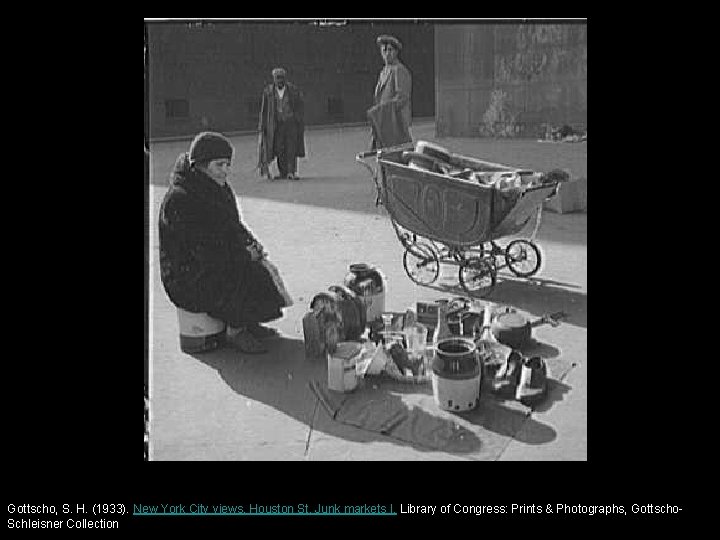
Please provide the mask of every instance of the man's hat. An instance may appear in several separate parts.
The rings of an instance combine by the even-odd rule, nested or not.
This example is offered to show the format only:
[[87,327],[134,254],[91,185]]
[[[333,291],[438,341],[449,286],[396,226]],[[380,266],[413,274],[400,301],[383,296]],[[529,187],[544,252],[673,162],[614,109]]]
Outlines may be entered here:
[[401,50],[402,46],[401,42],[393,36],[384,34],[379,36],[376,41],[377,45],[379,46],[384,43],[389,43],[393,45],[397,50]]

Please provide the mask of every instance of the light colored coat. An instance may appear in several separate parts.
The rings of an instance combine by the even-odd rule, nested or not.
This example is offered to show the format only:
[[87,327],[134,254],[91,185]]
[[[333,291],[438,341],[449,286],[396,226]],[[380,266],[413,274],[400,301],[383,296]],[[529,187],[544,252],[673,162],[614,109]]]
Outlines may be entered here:
[[411,110],[411,99],[412,79],[410,71],[399,61],[394,64],[384,67],[379,76],[374,95],[376,105],[383,104],[392,101],[398,102],[400,109],[401,117],[408,128],[411,124],[412,113]]

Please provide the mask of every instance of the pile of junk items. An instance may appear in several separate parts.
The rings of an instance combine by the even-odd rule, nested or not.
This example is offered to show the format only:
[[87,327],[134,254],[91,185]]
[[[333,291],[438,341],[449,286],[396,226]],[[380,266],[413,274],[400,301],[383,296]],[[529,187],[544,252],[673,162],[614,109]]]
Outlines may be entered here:
[[[418,302],[403,312],[386,311],[385,306],[385,279],[381,271],[369,264],[353,264],[341,285],[334,285],[313,297],[303,321],[306,359],[321,359],[327,362],[327,388],[332,391],[344,393],[360,390],[368,379],[378,382],[385,380],[417,385],[431,385],[435,403],[441,409],[454,412],[467,411],[478,407],[482,386],[497,395],[530,405],[542,399],[547,392],[547,369],[543,359],[537,356],[525,357],[521,351],[531,339],[532,328],[542,324],[559,325],[564,313],[553,313],[532,321],[512,308],[475,298],[455,297],[427,302]],[[311,383],[310,388],[320,396]]]
[[[541,224],[543,203],[555,196],[561,183],[571,180],[569,173],[558,169],[542,172],[494,163],[454,153],[434,143],[420,141],[358,154],[355,159],[369,171],[377,190],[376,204],[382,204],[388,211],[393,228],[404,249],[403,266],[408,277],[418,285],[430,286],[440,276],[440,264],[458,266],[458,282],[470,296],[483,297],[494,288],[499,270],[507,269],[515,276],[528,279],[541,269],[542,254],[534,239]],[[534,224],[529,237],[518,237]],[[502,239],[510,240],[504,247],[498,243]]]

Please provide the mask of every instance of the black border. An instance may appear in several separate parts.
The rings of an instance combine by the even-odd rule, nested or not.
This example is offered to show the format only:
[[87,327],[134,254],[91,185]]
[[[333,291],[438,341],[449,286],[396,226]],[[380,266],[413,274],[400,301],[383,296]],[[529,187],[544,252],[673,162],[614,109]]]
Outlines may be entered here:
[[[673,196],[652,188],[660,181],[643,175],[642,164],[621,154],[627,137],[653,129],[627,120],[640,118],[631,92],[646,64],[621,62],[635,50],[616,35],[594,35],[594,110],[601,119],[594,127],[593,196],[596,212],[592,227],[593,327],[589,357],[588,462],[584,463],[300,463],[147,463],[140,461],[138,380],[139,330],[139,228],[139,176],[128,167],[127,141],[134,137],[129,122],[136,110],[137,38],[125,21],[102,20],[65,42],[71,50],[85,52],[74,66],[58,65],[52,75],[56,95],[74,114],[74,122],[61,128],[57,182],[44,196],[55,212],[43,221],[45,255],[34,276],[57,296],[44,296],[36,311],[44,314],[32,341],[38,354],[14,376],[16,386],[31,386],[32,394],[14,393],[25,399],[11,425],[14,438],[13,463],[21,464],[21,481],[11,482],[11,494],[18,502],[121,502],[127,505],[201,501],[231,503],[368,503],[379,500],[396,503],[443,504],[456,500],[464,504],[548,504],[570,500],[572,504],[670,503],[688,507],[686,487],[696,478],[686,450],[688,421],[667,366],[671,313],[682,298],[674,280],[669,292],[663,269],[678,263],[677,256],[663,248],[673,241],[661,229],[678,229],[678,215],[669,211]],[[381,518],[326,519],[320,524],[268,518],[274,530],[294,532],[310,526],[338,532],[385,525]],[[158,518],[144,522],[122,519],[121,529],[188,530],[207,531],[211,522],[183,518],[171,524]],[[389,530],[400,532],[448,522],[404,517],[393,519]],[[507,519],[485,516],[454,521],[480,527]],[[237,532],[252,527],[239,519],[211,525]],[[94,157],[95,167],[77,167],[77,150]],[[599,518],[575,516],[586,523],[599,523]],[[690,433],[701,439],[696,444],[704,444],[705,433]],[[70,80],[77,82],[71,88],[58,83]]]

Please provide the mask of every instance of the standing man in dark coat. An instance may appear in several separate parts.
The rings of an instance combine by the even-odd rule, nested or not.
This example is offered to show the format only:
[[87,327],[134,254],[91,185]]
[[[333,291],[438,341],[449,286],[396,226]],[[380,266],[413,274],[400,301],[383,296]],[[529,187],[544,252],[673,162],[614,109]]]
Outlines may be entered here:
[[281,179],[285,178],[298,180],[297,169],[297,157],[305,157],[304,132],[304,105],[301,91],[293,84],[286,81],[286,71],[282,68],[275,68],[272,72],[274,82],[263,90],[259,124],[259,160],[258,165],[261,175],[266,175],[270,179],[269,165],[276,157],[279,174],[276,178]]

